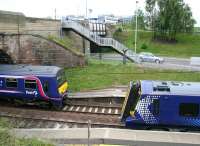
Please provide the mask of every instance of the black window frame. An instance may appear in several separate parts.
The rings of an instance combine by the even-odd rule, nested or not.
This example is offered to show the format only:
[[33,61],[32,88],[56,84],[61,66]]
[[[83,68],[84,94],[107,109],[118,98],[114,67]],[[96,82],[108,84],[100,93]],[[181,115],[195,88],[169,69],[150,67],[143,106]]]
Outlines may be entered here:
[[158,116],[160,113],[160,99],[153,99],[152,107],[153,109],[152,108],[152,113],[154,116]]
[[47,81],[46,80],[43,84],[43,90],[47,95],[49,91],[49,82]]
[[[197,103],[180,103],[179,106],[179,116],[184,117],[194,117],[192,118],[197,117],[199,116],[199,104]],[[192,111],[193,110],[195,111]]]
[[[32,90],[36,90],[37,88],[37,81],[36,80],[26,79],[24,81],[24,88],[27,89]],[[27,83],[25,82],[30,81],[31,82],[32,80],[32,85],[34,80],[35,83],[35,88],[26,87],[26,85]]]
[[59,88],[62,84],[63,86],[63,82],[64,84],[67,80],[66,79],[66,72],[63,70],[62,70],[58,72],[56,78],[58,86]]
[[[18,87],[18,79],[16,78],[5,78],[5,86],[6,88],[10,88],[17,89]],[[8,83],[7,79],[8,81],[8,79],[12,80],[16,80],[16,86],[12,87],[14,86],[8,86],[7,82]]]

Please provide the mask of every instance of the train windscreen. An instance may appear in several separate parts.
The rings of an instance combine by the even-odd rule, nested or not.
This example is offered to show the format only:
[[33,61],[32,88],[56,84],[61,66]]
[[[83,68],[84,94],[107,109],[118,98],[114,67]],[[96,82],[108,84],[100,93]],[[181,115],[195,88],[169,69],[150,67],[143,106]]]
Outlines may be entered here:
[[63,70],[61,71],[57,74],[57,78],[58,86],[59,88],[65,81],[66,83],[66,79],[65,72]]
[[130,117],[130,111],[134,111],[134,110],[141,95],[140,94],[141,86],[139,81],[137,82],[131,82],[130,85],[128,93],[127,91],[127,96],[125,98],[122,109],[121,116],[121,120],[124,121],[129,115]]

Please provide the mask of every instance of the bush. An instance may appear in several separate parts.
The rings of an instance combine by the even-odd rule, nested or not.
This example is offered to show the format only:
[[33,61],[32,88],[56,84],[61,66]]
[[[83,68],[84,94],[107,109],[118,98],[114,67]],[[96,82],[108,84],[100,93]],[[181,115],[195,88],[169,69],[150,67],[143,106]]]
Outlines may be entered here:
[[144,43],[141,45],[141,49],[145,50],[146,49],[149,47]]
[[118,32],[122,32],[123,31],[121,27],[120,27],[115,31]]

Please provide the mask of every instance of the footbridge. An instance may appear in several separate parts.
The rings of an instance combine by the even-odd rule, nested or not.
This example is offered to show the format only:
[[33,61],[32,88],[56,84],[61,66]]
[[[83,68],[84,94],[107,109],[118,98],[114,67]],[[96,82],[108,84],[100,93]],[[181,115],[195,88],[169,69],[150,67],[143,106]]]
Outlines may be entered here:
[[137,54],[130,49],[128,48],[124,45],[116,40],[112,38],[108,38],[102,37],[91,31],[86,27],[85,27],[79,23],[74,21],[63,21],[62,24],[62,28],[65,29],[70,29],[76,33],[83,37],[89,41],[100,47],[109,47],[111,48],[118,53],[124,56],[128,59],[133,62],[137,62]]

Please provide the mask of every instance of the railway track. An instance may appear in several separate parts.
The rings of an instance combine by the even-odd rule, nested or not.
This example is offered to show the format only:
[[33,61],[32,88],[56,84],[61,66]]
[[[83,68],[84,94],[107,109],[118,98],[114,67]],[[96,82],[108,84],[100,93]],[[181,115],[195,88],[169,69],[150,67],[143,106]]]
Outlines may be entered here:
[[50,110],[47,108],[43,107],[39,107],[35,105],[21,105],[17,106],[11,103],[0,101],[0,117],[3,117],[8,119],[14,125],[16,125],[16,128],[55,128],[59,129],[60,128],[83,127],[87,127],[88,125],[88,121],[91,121],[91,126],[94,127],[113,127],[111,128],[120,127],[124,127],[120,120],[121,106],[122,105],[118,105],[110,104],[104,105],[104,103],[99,103],[99,105],[91,103],[72,103],[69,105],[65,105],[61,111]]
[[120,121],[120,119],[118,115],[112,115],[106,114],[108,115],[90,113],[70,112],[44,111],[46,110],[30,109],[19,108],[9,107],[0,107],[0,116],[3,117],[8,118],[11,123],[15,123],[12,125],[16,125],[16,128],[50,128],[55,127],[53,128],[58,128],[69,127],[67,128],[74,127],[87,127],[88,123],[88,121],[91,121],[91,125],[94,127],[123,127],[123,126]]
[[[20,117],[6,117],[6,118],[11,124],[15,128],[23,128],[27,129],[34,128],[42,128],[55,129],[59,129],[76,128],[84,128],[88,127],[88,121],[83,122],[77,121],[65,121],[55,120],[49,119],[51,120],[43,119],[26,118]],[[89,125],[93,128],[124,128],[124,125],[122,124],[115,124],[97,123],[92,123]]]

